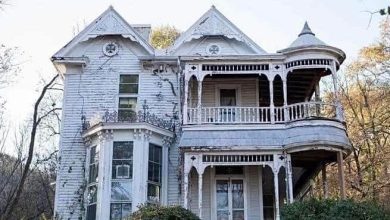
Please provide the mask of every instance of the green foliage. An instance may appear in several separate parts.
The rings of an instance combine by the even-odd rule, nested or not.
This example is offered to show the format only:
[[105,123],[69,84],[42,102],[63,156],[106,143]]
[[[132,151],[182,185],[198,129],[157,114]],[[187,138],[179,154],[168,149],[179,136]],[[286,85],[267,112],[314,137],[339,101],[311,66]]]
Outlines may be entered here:
[[154,48],[159,49],[163,49],[167,48],[172,45],[177,38],[180,34],[180,31],[173,26],[167,25],[163,25],[152,30],[150,41],[151,44]]
[[167,206],[167,207],[155,205],[142,205],[144,206],[140,206],[138,211],[132,214],[131,219],[134,220],[200,220],[197,216],[188,210],[180,206]]
[[281,220],[310,220],[314,219],[319,220],[390,220],[390,213],[386,211],[379,206],[374,202],[370,201],[362,202],[356,202],[352,200],[330,200],[332,199],[322,200],[313,199],[301,202],[297,202],[284,206],[281,211]]

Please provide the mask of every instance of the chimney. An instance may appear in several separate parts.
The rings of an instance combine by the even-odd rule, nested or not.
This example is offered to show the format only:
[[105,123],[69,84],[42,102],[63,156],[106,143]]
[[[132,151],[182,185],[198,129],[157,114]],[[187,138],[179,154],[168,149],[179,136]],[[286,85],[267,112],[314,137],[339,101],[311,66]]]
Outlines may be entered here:
[[149,24],[134,24],[130,25],[143,37],[141,38],[144,38],[148,43],[149,41],[151,30],[151,25]]

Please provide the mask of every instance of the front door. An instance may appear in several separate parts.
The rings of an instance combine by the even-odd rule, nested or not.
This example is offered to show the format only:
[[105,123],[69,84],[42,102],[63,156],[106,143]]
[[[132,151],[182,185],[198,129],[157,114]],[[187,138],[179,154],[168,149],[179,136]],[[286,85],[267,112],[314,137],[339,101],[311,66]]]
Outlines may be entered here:
[[217,179],[216,182],[216,196],[217,220],[244,220],[245,211],[244,202],[244,186],[243,179]]

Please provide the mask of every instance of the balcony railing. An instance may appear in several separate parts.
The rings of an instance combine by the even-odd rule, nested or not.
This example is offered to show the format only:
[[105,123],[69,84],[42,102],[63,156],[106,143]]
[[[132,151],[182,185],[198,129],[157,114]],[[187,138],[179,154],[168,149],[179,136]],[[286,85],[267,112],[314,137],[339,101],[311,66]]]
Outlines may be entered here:
[[100,123],[147,123],[151,125],[171,131],[174,131],[175,124],[173,120],[168,120],[151,113],[144,109],[143,111],[133,112],[126,114],[119,114],[115,111],[110,112],[105,110],[104,115],[96,115],[89,121],[84,121],[82,125],[83,130],[87,130],[87,129]]
[[257,124],[278,123],[282,123],[310,118],[322,118],[342,120],[342,113],[335,104],[331,104],[322,102],[303,102],[289,105],[285,107],[232,107],[204,107],[200,108],[200,113],[198,108],[188,108],[188,120],[187,124]]

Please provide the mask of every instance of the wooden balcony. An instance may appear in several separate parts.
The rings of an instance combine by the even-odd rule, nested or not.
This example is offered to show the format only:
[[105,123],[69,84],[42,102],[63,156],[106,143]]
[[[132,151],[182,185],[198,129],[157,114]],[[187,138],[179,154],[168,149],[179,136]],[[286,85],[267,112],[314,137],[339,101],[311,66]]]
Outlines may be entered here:
[[333,119],[334,120],[343,121],[342,110],[334,104],[321,102],[303,102],[280,107],[213,107],[188,108],[188,118],[187,125],[196,124],[264,124],[285,123],[293,121],[315,118]]

